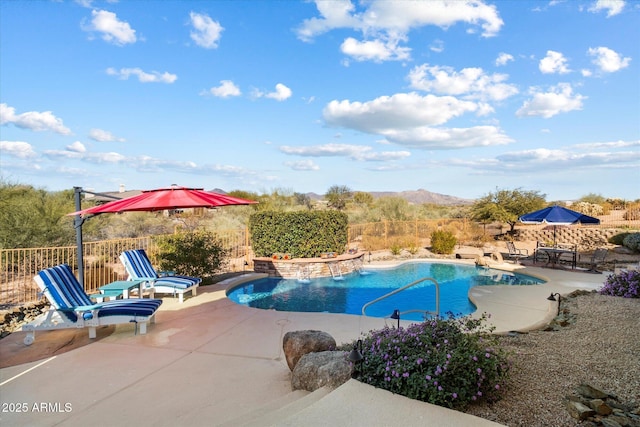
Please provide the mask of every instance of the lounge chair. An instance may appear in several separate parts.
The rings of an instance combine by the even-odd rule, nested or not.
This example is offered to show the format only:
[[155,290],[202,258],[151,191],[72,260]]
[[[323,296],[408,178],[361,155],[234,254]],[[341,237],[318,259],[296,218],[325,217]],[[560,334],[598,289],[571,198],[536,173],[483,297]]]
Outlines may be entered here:
[[168,293],[179,297],[179,302],[183,303],[185,293],[190,292],[192,296],[195,296],[201,279],[193,277],[176,275],[164,275],[158,274],[152,265],[146,253],[143,249],[124,251],[119,257],[125,268],[128,275],[128,280],[135,280],[148,279],[155,293]]
[[597,273],[601,274],[602,272],[597,269],[600,264],[604,263],[608,250],[604,248],[597,248],[594,252],[589,262],[590,266],[589,267],[588,272]]
[[515,260],[515,263],[518,264],[520,259],[529,257],[529,254],[527,249],[520,249],[516,248],[514,243],[511,241],[507,241],[506,244],[508,251],[508,258],[511,259]]
[[84,290],[67,264],[63,264],[42,270],[34,278],[43,295],[48,299],[51,305],[50,310],[31,322],[23,326],[22,330],[28,332],[23,342],[27,345],[31,345],[35,339],[35,332],[39,330],[52,330],[72,328],[89,328],[89,338],[96,339],[96,328],[102,326],[126,323],[136,323],[136,330],[140,326],[140,334],[146,334],[147,324],[155,321],[155,312],[163,301],[155,299],[121,299],[98,304],[94,304]]

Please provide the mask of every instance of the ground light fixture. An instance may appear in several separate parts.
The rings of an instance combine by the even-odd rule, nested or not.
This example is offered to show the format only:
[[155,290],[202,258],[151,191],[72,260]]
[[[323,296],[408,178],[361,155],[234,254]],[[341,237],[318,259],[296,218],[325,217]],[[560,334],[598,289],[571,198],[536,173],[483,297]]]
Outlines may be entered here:
[[364,358],[362,351],[362,340],[358,339],[348,357],[348,360],[358,367],[352,372],[352,378],[357,378],[361,374],[362,370],[362,365]]
[[397,327],[399,330],[400,326],[400,322],[401,316],[399,310],[400,309],[395,309],[393,313],[391,314],[390,318],[392,319],[396,319],[397,321]]
[[551,293],[549,297],[547,297],[547,300],[552,301],[556,301],[555,295],[556,297],[556,294],[558,298],[557,301],[558,301],[557,314],[558,316],[560,313],[560,307],[561,295],[558,293]]

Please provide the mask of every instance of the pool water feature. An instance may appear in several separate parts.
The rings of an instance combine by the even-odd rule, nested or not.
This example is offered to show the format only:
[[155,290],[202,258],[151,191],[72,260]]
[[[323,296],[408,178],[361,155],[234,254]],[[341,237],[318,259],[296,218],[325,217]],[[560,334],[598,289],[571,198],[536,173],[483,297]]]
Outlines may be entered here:
[[[440,293],[440,316],[451,313],[457,316],[467,315],[475,311],[475,307],[468,298],[468,291],[474,286],[503,285],[524,286],[542,284],[543,280],[522,274],[464,264],[427,262],[408,262],[392,268],[374,269],[344,275],[342,280],[335,280],[331,277],[311,279],[308,283],[301,283],[294,279],[286,279],[270,277],[244,283],[227,291],[228,298],[239,304],[251,307],[265,309],[274,309],[280,311],[341,313],[361,315],[363,306],[369,302],[405,285],[426,277],[432,277],[439,283]],[[368,316],[381,317],[389,317],[396,308],[402,312],[413,310],[434,311],[436,306],[435,297],[436,293],[434,284],[427,280],[370,306],[365,311]],[[423,320],[423,313],[407,313],[402,318],[408,320]]]

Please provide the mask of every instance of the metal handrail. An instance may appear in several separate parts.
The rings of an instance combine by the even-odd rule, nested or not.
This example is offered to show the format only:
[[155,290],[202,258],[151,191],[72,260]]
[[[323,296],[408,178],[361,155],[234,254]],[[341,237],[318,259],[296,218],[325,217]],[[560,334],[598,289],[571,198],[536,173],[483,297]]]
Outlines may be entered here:
[[401,314],[405,314],[411,312],[418,312],[431,313],[439,316],[439,295],[440,295],[438,282],[434,279],[430,277],[424,277],[426,278],[419,279],[409,284],[403,286],[390,292],[367,303],[363,306],[362,311],[362,315],[366,316],[366,309],[371,305],[387,298],[398,293],[403,291],[424,281],[429,280],[435,284],[436,294],[436,309],[435,313],[424,310],[411,310],[400,313]]

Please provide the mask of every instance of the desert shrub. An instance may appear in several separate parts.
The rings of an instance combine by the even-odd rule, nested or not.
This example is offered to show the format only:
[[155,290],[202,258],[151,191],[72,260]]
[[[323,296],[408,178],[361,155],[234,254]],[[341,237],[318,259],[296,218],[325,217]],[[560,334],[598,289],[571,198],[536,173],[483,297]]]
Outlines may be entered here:
[[171,235],[159,236],[155,238],[156,244],[156,250],[153,256],[157,261],[160,270],[169,271],[174,271],[178,274],[202,278],[205,284],[210,282],[209,278],[225,266],[227,253],[222,244],[213,232],[197,231],[195,232],[185,232]]
[[624,238],[633,233],[626,232],[622,232],[624,233],[619,233],[609,238],[608,241],[609,243],[622,246],[623,244]]
[[400,255],[402,248],[399,244],[395,243],[394,243],[390,245],[390,250],[393,256],[394,255]]
[[640,233],[632,233],[628,235],[623,239],[623,246],[635,252],[640,252]]
[[495,401],[499,398],[508,376],[508,364],[506,353],[497,346],[497,337],[490,334],[492,329],[486,326],[486,314],[478,319],[464,317],[456,319],[451,316],[446,319],[439,318],[413,324],[406,328],[385,328],[371,332],[362,339],[363,357],[360,380],[371,385],[414,399],[452,408],[463,409],[471,402],[484,400]]
[[630,270],[628,271],[624,271],[618,274],[611,275],[606,279],[603,287],[598,292],[603,295],[619,296],[627,298],[640,298],[640,271]]
[[449,231],[441,230],[435,230],[431,235],[431,248],[432,252],[439,254],[449,254],[453,253],[457,241],[453,233]]
[[628,206],[623,218],[628,221],[631,221],[640,220],[640,204],[636,203],[629,206]]

